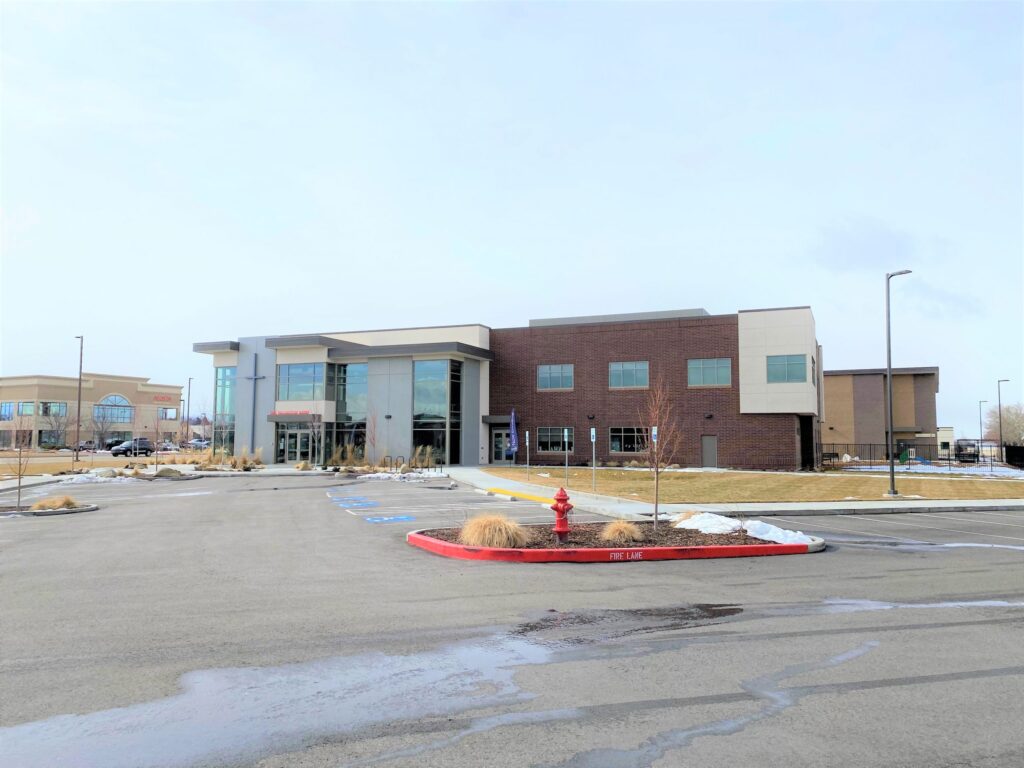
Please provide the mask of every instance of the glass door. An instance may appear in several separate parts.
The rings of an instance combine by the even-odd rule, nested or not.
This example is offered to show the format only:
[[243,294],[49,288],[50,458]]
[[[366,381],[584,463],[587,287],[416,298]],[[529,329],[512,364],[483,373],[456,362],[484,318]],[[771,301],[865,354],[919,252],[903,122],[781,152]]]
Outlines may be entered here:
[[310,431],[302,431],[298,433],[298,461],[311,461],[310,444]]
[[491,463],[502,463],[510,461],[511,457],[507,454],[510,448],[510,435],[509,430],[500,430],[496,429],[492,431],[492,442]]
[[286,433],[285,446],[285,462],[289,463],[298,462],[298,433],[291,431]]

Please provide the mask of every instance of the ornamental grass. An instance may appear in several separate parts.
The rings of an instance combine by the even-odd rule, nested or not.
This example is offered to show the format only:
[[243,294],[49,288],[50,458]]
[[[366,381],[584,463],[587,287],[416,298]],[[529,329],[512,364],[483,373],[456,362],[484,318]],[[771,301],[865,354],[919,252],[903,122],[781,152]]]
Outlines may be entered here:
[[530,541],[531,532],[519,524],[503,515],[480,515],[467,521],[459,532],[459,542],[467,546],[502,548],[515,548],[524,546]]

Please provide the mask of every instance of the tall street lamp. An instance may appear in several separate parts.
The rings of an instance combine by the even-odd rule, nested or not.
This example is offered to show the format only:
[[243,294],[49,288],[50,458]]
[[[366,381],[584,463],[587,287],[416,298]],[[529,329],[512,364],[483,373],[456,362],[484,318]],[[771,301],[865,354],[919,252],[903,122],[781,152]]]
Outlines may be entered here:
[[190,407],[190,397],[191,383],[194,377],[189,377],[188,380],[187,403],[186,407],[187,409],[186,421],[187,429],[186,428],[187,435],[187,439],[191,439]]
[[73,464],[79,460],[80,437],[81,419],[81,403],[82,381],[82,371],[84,340],[84,336],[75,336],[80,342],[80,356],[78,377],[77,390],[76,427],[75,440],[75,446],[73,456]]
[[892,273],[886,273],[885,297],[886,334],[887,356],[887,408],[888,414],[887,447],[889,462],[890,487],[887,495],[893,497],[898,496],[895,485],[895,479],[893,445],[893,433],[894,429],[893,414],[891,347],[890,296],[890,281],[892,277],[911,273],[911,270],[900,270]]
[[998,422],[999,426],[999,448],[1000,462],[1005,464],[1005,450],[1003,440],[1001,410],[1001,383],[1008,382],[1011,380],[1005,379],[1001,379],[997,381]]
[[978,455],[979,463],[981,458],[983,444],[982,409],[982,404],[987,403],[987,400],[979,400],[979,432]]

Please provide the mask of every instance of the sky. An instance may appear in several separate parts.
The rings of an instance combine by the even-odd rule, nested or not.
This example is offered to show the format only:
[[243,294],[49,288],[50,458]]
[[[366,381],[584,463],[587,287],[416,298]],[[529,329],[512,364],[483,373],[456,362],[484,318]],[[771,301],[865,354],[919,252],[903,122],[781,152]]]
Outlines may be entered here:
[[827,369],[885,366],[884,273],[912,269],[892,282],[893,366],[940,366],[938,421],[962,436],[977,436],[978,400],[996,403],[996,380],[1004,378],[1003,403],[1024,401],[1023,4],[1015,2],[563,3],[1,3],[0,17],[0,374],[77,375],[79,333],[85,335],[85,369],[192,386],[192,414],[212,408],[212,362],[191,343],[260,335],[467,323],[501,327],[524,325],[532,318],[704,307],[714,315],[765,307],[811,305]]

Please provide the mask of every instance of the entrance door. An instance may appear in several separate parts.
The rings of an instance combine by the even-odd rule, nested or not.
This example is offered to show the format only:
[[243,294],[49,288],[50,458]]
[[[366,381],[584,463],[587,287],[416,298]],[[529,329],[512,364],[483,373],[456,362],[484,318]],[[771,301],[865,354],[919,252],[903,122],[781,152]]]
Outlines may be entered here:
[[285,461],[288,463],[310,460],[310,433],[307,429],[300,431],[287,431],[285,439]]
[[718,441],[717,436],[709,435],[701,435],[702,466],[707,467],[718,467]]
[[510,432],[506,429],[493,429],[491,436],[492,440],[491,449],[491,464],[509,462],[511,457],[506,454],[510,447]]

